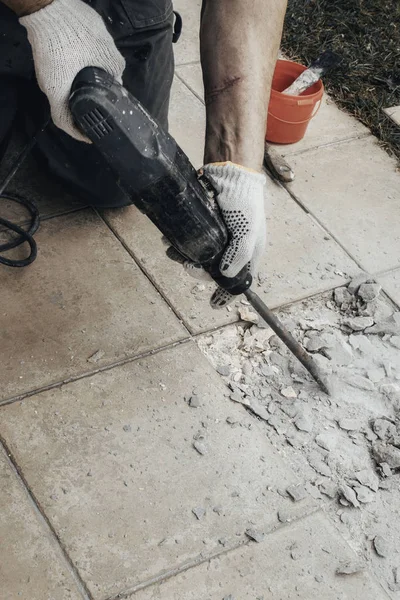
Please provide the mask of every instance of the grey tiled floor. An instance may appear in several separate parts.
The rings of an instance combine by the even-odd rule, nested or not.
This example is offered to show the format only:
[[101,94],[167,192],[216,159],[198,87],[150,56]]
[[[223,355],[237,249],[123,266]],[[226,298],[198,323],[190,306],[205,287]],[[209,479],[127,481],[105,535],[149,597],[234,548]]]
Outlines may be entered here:
[[[48,182],[30,161],[13,184],[20,193],[34,192],[45,218],[38,236],[39,258],[28,270],[1,269],[0,456],[0,596],[6,600],[114,599],[120,594],[140,600],[209,598],[219,600],[234,593],[239,598],[347,598],[363,600],[387,597],[367,574],[343,580],[333,577],[337,559],[353,554],[324,515],[314,513],[313,503],[302,504],[293,514],[293,524],[280,529],[275,514],[288,500],[269,493],[268,487],[298,480],[255,421],[227,398],[225,386],[192,341],[193,335],[238,320],[236,309],[214,313],[208,306],[209,289],[197,294],[194,282],[165,257],[159,234],[134,207],[101,215],[82,207],[56,183]],[[286,189],[268,181],[266,201],[270,245],[262,267],[263,282],[257,290],[274,307],[333,288],[363,268],[376,275],[394,302],[400,303],[399,239],[400,173],[365,128],[325,100],[303,142],[281,149],[296,170],[296,181]],[[178,0],[186,25],[181,43],[176,47],[177,71],[171,102],[170,129],[197,167],[202,163],[205,110],[202,102],[197,32],[200,1]],[[247,543],[243,532],[256,523],[267,535],[261,544]],[[298,562],[288,560],[288,549],[295,541],[303,551]],[[202,406],[191,409],[184,400],[196,390]],[[322,533],[321,540],[310,548],[305,541]],[[195,439],[204,445],[204,456],[193,449]],[[192,509],[204,509],[197,520]],[[236,425],[225,423],[229,415]]]

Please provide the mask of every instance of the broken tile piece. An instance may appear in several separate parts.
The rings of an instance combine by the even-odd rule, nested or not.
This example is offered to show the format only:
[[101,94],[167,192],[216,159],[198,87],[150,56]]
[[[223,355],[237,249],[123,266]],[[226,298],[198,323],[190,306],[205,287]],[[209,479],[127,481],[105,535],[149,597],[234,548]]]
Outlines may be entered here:
[[299,411],[294,419],[294,423],[297,428],[298,429],[307,433],[311,432],[313,428],[313,420],[309,411],[303,409]]
[[344,304],[348,304],[352,301],[353,297],[346,287],[339,287],[334,290],[334,300],[336,304],[340,307]]
[[377,323],[371,327],[366,330],[365,333],[372,334],[381,334],[400,335],[400,312],[395,312],[388,318],[382,321]]
[[348,502],[355,507],[358,508],[360,507],[360,504],[353,489],[349,486],[345,484],[343,484],[339,486],[339,491]]
[[367,486],[372,490],[376,492],[379,487],[379,479],[377,475],[370,469],[365,469],[355,473],[355,477],[363,486]]
[[306,339],[304,343],[305,348],[310,352],[316,352],[320,350],[326,346],[326,342],[322,339],[320,335],[313,335]]
[[201,455],[205,455],[207,453],[207,449],[205,444],[202,442],[198,440],[196,440],[193,442],[193,446],[197,452]]
[[378,368],[373,368],[368,370],[367,372],[367,376],[372,382],[377,383],[383,379],[384,379],[385,375],[385,370],[381,367],[376,367]]
[[282,523],[286,523],[291,522],[292,518],[292,517],[289,510],[285,509],[282,509],[278,511],[278,520]]
[[319,487],[320,491],[327,496],[332,499],[336,497],[337,491],[337,486],[331,481],[327,480],[322,483]]
[[351,559],[340,563],[336,570],[336,575],[350,575],[358,573],[365,569],[365,564],[361,560],[357,559]]
[[373,541],[373,545],[376,552],[379,556],[384,558],[388,555],[389,551],[388,543],[387,542],[382,536],[378,535],[374,537]]
[[315,439],[316,443],[321,447],[326,450],[330,452],[330,451],[334,450],[337,444],[337,437],[335,433],[330,433],[326,432],[328,433],[322,433],[317,435]]
[[289,386],[289,387],[282,388],[280,391],[281,395],[285,397],[285,398],[292,399],[297,398],[297,394],[293,387]]
[[375,494],[372,490],[365,486],[356,486],[353,488],[357,496],[358,501],[362,503],[369,503],[374,501],[375,499]]
[[360,331],[364,331],[365,329],[374,325],[374,320],[372,317],[358,316],[348,319],[344,320],[344,324],[354,331],[358,332]]
[[278,415],[271,415],[267,420],[270,425],[274,428],[279,435],[284,435],[286,434],[288,430],[288,426],[282,418]]
[[400,566],[397,566],[393,568],[393,571],[394,581],[396,584],[400,584]]
[[339,366],[345,366],[351,364],[353,360],[353,355],[351,346],[343,339],[336,334],[330,333],[326,333],[321,336],[326,342],[324,349],[324,354],[332,361]]
[[290,555],[293,560],[299,560],[301,557],[301,552],[297,545],[295,543],[290,549]]
[[383,476],[386,477],[391,477],[392,473],[390,466],[385,462],[384,462],[380,464],[381,471]]
[[197,408],[201,406],[201,402],[199,396],[195,395],[194,395],[189,398],[188,405],[192,408]]
[[248,399],[243,396],[243,395],[236,391],[230,394],[229,397],[231,400],[237,403],[244,404],[242,405],[250,407],[250,403]]
[[303,500],[307,495],[306,489],[301,485],[290,485],[286,490],[287,492],[294,502],[297,502]]
[[216,369],[219,374],[223,376],[229,376],[230,372],[231,374],[231,369],[229,365],[221,365],[216,368]]
[[375,387],[374,383],[365,377],[361,375],[356,374],[344,373],[343,376],[343,380],[351,386],[360,389],[368,391],[374,391]]
[[379,283],[364,283],[361,284],[357,295],[363,299],[365,303],[371,302],[376,299],[379,295],[381,291],[382,287]]
[[243,306],[238,308],[238,312],[241,320],[255,324],[258,324],[260,318],[259,315],[246,306]]
[[386,463],[390,468],[395,470],[400,468],[400,449],[386,443],[378,441],[372,445],[373,455],[377,463]]
[[99,349],[97,351],[87,358],[87,362],[94,364],[95,364],[104,357],[105,353],[105,352]]
[[338,424],[341,429],[348,431],[358,431],[360,428],[360,424],[358,419],[352,418],[343,418],[338,421]]
[[370,277],[370,275],[364,272],[358,275],[352,279],[347,288],[350,293],[351,294],[355,294],[359,289],[361,285],[367,281]]
[[309,454],[308,461],[311,467],[318,473],[326,477],[331,477],[332,473],[330,468],[323,460],[321,456],[318,452],[314,452]]
[[204,508],[200,507],[196,507],[192,509],[192,513],[196,516],[197,520],[201,520],[205,515],[206,514],[206,510]]
[[396,427],[393,423],[386,419],[380,418],[379,419],[375,419],[372,425],[373,430],[380,440],[385,441],[386,443],[390,442],[397,436],[397,432]]
[[266,535],[262,532],[258,531],[253,528],[248,528],[245,532],[246,536],[250,538],[252,540],[258,543],[262,542],[265,536]]

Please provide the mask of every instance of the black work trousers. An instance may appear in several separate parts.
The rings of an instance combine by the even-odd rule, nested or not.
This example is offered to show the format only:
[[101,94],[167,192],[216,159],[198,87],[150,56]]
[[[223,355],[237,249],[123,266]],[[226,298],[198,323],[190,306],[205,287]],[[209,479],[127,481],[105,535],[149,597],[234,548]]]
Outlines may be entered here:
[[[174,62],[172,46],[174,22],[171,0],[83,0],[101,15],[119,50],[126,60],[126,67],[123,77],[123,84],[149,111],[164,127],[168,128],[168,110],[170,90],[173,78]],[[14,120],[21,117],[28,134],[32,135],[45,121],[49,114],[49,107],[46,96],[41,92],[36,82],[31,48],[24,29],[13,12],[0,2],[0,158],[7,145]],[[36,151],[41,165],[63,180],[84,202],[100,207],[112,207],[128,205],[130,201],[115,183],[115,177],[98,151],[92,146],[75,140],[56,127],[51,121],[39,138]]]

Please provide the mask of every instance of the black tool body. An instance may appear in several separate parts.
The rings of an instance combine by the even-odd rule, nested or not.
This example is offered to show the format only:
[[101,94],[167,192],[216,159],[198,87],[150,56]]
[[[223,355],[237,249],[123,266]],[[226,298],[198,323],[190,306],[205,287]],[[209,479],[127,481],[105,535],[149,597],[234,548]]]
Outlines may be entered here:
[[[119,185],[137,207],[150,218],[157,227],[184,257],[204,267],[221,287],[234,295],[245,293],[252,305],[314,377],[323,389],[327,391],[313,360],[251,289],[252,278],[246,266],[235,278],[223,277],[219,270],[220,260],[229,241],[226,228],[214,198],[214,194],[209,182],[199,177],[189,160],[170,135],[165,132],[138,101],[108,74],[99,68],[87,67],[78,74],[73,83],[69,105],[77,125],[103,155],[114,172]],[[139,177],[137,165],[141,166]],[[130,167],[135,163],[135,171]]]
[[164,131],[143,106],[104,70],[88,66],[78,74],[74,81],[69,102],[70,108],[77,126],[92,142],[103,155],[115,173],[117,183],[140,210],[147,215],[170,242],[184,257],[203,266],[220,286],[233,294],[239,294],[247,290],[253,280],[246,267],[234,278],[223,277],[219,270],[219,263],[228,242],[228,234],[218,209],[211,186],[199,176],[184,153],[170,135]]

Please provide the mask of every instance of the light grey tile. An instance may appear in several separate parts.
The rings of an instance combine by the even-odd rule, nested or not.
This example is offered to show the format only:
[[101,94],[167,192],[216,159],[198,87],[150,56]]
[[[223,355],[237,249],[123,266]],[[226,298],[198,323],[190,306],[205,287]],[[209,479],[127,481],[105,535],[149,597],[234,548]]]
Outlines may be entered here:
[[[250,526],[265,532],[278,526],[277,509],[284,507],[296,518],[314,509],[313,499],[294,504],[275,491],[299,480],[270,443],[262,424],[226,397],[226,386],[192,341],[119,367],[114,368],[12,404],[0,409],[0,432],[19,464],[27,481],[96,600],[105,599],[188,561],[238,545],[246,539],[244,532]],[[185,401],[196,390],[201,406],[192,409]],[[205,452],[202,456],[192,445],[196,438],[204,444]],[[205,508],[205,514],[197,519],[192,510]],[[236,424],[232,426],[225,421],[229,415]]]
[[384,112],[391,118],[394,123],[400,127],[400,106],[392,106],[394,107],[386,108],[385,107]]
[[372,273],[397,267],[400,263],[400,174],[396,169],[396,162],[380,149],[375,139],[370,137],[312,151],[291,157],[291,163],[296,172],[296,179],[289,188],[361,264],[364,269]]
[[200,60],[200,55],[199,42],[200,20],[201,0],[174,0],[174,9],[181,14],[183,22],[182,34],[177,44],[174,45],[175,59],[177,65]]
[[398,306],[400,306],[400,269],[399,269],[379,276],[377,278],[383,287],[383,288]]
[[204,90],[201,66],[199,62],[195,64],[176,66],[176,72],[177,76],[182,79],[201,100],[203,100]]
[[2,308],[0,314],[0,338],[2,353],[0,372],[1,387],[0,398],[5,399],[97,368],[185,337],[186,333],[175,316],[127,253],[98,216],[88,210],[44,222],[37,236],[39,251],[38,259],[27,269],[1,268],[0,273]]
[[33,507],[26,492],[9,465],[2,448],[0,450],[0,597],[4,600],[78,600],[83,598],[78,589],[69,567],[56,542],[51,536],[46,526]]
[[169,115],[170,133],[188,156],[195,167],[200,168],[203,164],[205,125],[205,110],[203,105],[178,78],[175,77],[171,93],[171,98]]
[[[261,265],[262,285],[253,284],[254,290],[258,292],[268,304],[274,307],[332,288],[343,283],[347,277],[360,271],[344,252],[292,199],[286,191],[268,180],[266,202],[268,238],[267,250]],[[105,217],[129,247],[192,331],[197,333],[238,319],[237,311],[234,306],[229,313],[226,309],[215,311],[209,305],[209,300],[214,286],[208,283],[203,292],[197,292],[197,282],[185,273],[180,265],[169,260],[165,254],[165,247],[161,241],[161,236],[155,227],[132,206],[120,211],[107,211]]]
[[348,576],[336,576],[335,571],[341,562],[357,558],[327,519],[320,512],[272,534],[259,544],[251,544],[184,572],[162,584],[154,585],[129,597],[136,600],[154,600],[162,598],[170,598],[176,600],[196,600],[200,598],[216,600],[254,600],[258,599],[313,600],[382,600],[388,597],[366,572]]

